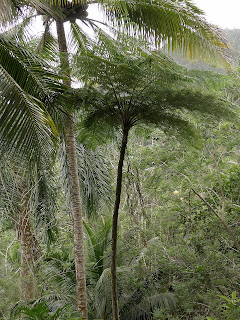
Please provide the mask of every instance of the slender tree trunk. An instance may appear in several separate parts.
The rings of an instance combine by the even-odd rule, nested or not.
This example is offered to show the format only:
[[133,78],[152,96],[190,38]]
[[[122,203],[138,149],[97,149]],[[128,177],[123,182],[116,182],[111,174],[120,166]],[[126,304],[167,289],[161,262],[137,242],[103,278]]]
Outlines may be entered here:
[[121,196],[122,182],[122,173],[124,161],[125,152],[126,150],[128,137],[129,129],[123,129],[122,141],[119,160],[118,166],[117,177],[116,191],[115,196],[115,201],[113,217],[112,222],[112,229],[111,262],[111,271],[112,293],[112,304],[113,320],[119,320],[118,298],[117,293],[117,279],[116,266],[117,244],[117,238],[118,216]]
[[[70,194],[74,228],[74,240],[75,260],[76,280],[77,302],[78,310],[83,319],[88,319],[87,304],[87,299],[86,280],[85,269],[84,246],[84,237],[82,215],[82,208],[79,182],[76,149],[76,143],[74,133],[74,119],[73,114],[69,112],[69,118],[66,125],[66,132],[65,139],[67,158],[70,177]],[[69,63],[67,52],[67,47],[63,23],[60,19],[56,21],[61,64],[61,70],[68,76],[69,80],[65,80],[64,84],[71,87],[71,83]]]
[[41,254],[41,251],[31,230],[30,218],[29,213],[29,196],[27,192],[27,187],[24,183],[22,194],[21,212],[19,232],[20,234],[21,258],[21,299],[25,301],[33,300],[35,299],[36,285],[35,281],[34,262],[38,259]]

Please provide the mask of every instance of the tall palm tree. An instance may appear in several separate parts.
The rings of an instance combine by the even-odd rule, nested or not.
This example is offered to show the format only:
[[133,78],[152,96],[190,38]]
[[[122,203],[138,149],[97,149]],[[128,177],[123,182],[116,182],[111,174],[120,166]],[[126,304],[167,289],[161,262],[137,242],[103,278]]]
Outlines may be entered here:
[[[2,204],[8,205],[8,211],[16,215],[15,227],[19,230],[22,266],[21,277],[21,295],[24,300],[35,299],[34,262],[38,259],[40,250],[30,222],[30,195],[37,189],[32,187],[38,185],[38,201],[39,205],[36,211],[40,210],[39,221],[43,218],[43,213],[47,206],[43,207],[41,203],[46,203],[50,195],[49,190],[44,194],[45,198],[43,202],[39,198],[44,188],[43,171],[47,168],[55,153],[58,139],[58,132],[49,111],[53,117],[57,116],[61,118],[64,114],[54,105],[59,94],[62,94],[64,90],[62,86],[56,79],[56,75],[47,64],[30,50],[20,44],[16,40],[0,35],[0,72],[1,76],[0,91],[0,142],[1,152],[0,159],[3,166],[10,162],[9,158],[15,156],[11,162],[11,168],[8,172],[7,182],[3,179],[2,168],[0,168],[0,185],[2,186],[0,194],[1,199],[5,194],[5,200]],[[9,201],[9,182],[12,189],[10,194],[14,194],[14,201]],[[15,178],[11,177],[10,172],[15,171]],[[10,181],[10,177],[15,180],[15,184]],[[32,186],[28,187],[31,179]]]
[[[180,48],[185,56],[196,57],[201,56],[206,58],[211,54],[216,52],[222,54],[226,46],[224,42],[219,35],[217,30],[203,19],[202,13],[198,8],[188,1],[177,2],[172,0],[155,0],[154,2],[149,0],[140,1],[104,0],[97,1],[105,11],[108,22],[112,21],[114,27],[132,34],[133,25],[137,26],[137,33],[147,38],[153,38],[156,44],[162,45],[163,43],[167,43],[169,50]],[[62,72],[67,78],[63,81],[66,86],[71,86],[70,69],[66,39],[63,25],[65,21],[72,21],[73,30],[78,40],[84,40],[86,37],[75,21],[79,19],[97,29],[97,25],[86,17],[87,1],[83,0],[72,1],[64,0],[20,0],[16,2],[19,10],[26,5],[34,8],[37,12],[45,17],[45,24],[47,29],[52,21],[56,21],[61,67]],[[87,319],[87,306],[84,261],[83,234],[81,201],[77,169],[76,148],[74,133],[74,128],[73,113],[68,110],[68,119],[65,126],[65,140],[68,157],[68,163],[70,175],[71,195],[72,210],[74,223],[74,237],[78,303],[78,308],[84,319]],[[9,16],[13,13],[12,6],[2,5],[1,9],[5,17],[5,21],[9,20]],[[46,40],[46,31],[43,39]],[[122,21],[127,19],[127,24]],[[12,4],[15,2],[8,0]]]
[[96,57],[99,48],[93,47],[94,56],[90,51],[88,58],[80,56],[78,62],[83,74],[87,74],[95,85],[88,87],[81,101],[86,108],[85,126],[96,134],[96,128],[106,132],[106,128],[120,128],[122,137],[118,164],[115,199],[112,224],[112,251],[111,266],[112,288],[112,300],[113,320],[119,319],[117,289],[116,257],[117,251],[117,234],[118,218],[121,194],[124,159],[128,141],[129,132],[131,128],[140,123],[153,124],[158,125],[164,131],[177,134],[189,140],[193,139],[196,135],[186,115],[187,112],[198,112],[217,117],[224,117],[235,116],[227,104],[211,95],[197,90],[195,86],[181,74],[181,69],[166,58],[161,63],[159,56],[138,51],[137,59],[122,46],[119,51],[105,52],[107,58]]

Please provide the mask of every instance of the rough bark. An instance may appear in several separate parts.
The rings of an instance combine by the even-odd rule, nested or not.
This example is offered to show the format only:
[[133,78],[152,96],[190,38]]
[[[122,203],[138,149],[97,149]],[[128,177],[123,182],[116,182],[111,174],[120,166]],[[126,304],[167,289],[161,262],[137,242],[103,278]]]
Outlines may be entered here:
[[[82,208],[79,182],[76,149],[76,143],[74,133],[74,119],[73,114],[69,112],[68,122],[66,123],[65,140],[68,166],[70,177],[70,195],[73,219],[74,231],[75,266],[76,272],[76,280],[77,302],[78,310],[82,317],[82,319],[88,319],[87,304],[86,278],[85,271],[84,244],[84,237],[82,215]],[[59,20],[57,22],[56,20],[60,56],[61,62],[61,69],[68,79],[64,80],[64,84],[70,87],[71,85],[69,62],[67,54],[68,53],[64,29],[63,22]]]
[[117,297],[117,277],[116,266],[117,244],[117,236],[118,220],[118,216],[121,196],[122,182],[122,175],[124,159],[127,144],[129,129],[123,129],[122,141],[119,160],[118,166],[115,199],[114,211],[112,221],[112,234],[111,257],[111,272],[112,294],[112,306],[113,320],[119,320],[118,295]]

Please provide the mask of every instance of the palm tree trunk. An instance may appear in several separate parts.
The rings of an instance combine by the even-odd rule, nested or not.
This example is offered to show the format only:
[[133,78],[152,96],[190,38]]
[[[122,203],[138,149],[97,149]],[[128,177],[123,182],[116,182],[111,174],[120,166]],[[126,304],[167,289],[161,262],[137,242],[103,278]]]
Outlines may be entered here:
[[25,301],[34,300],[35,296],[35,288],[34,261],[35,260],[34,253],[34,238],[31,229],[29,213],[29,198],[26,185],[24,183],[22,195],[23,194],[21,207],[20,228],[20,236],[21,258],[21,299]]
[[[76,280],[77,302],[78,310],[82,317],[82,319],[88,319],[87,304],[86,278],[85,271],[84,242],[84,237],[82,215],[82,208],[79,182],[76,149],[76,143],[74,133],[74,119],[73,114],[69,112],[69,116],[66,125],[66,131],[65,140],[68,166],[70,177],[70,194],[72,210],[74,230],[74,240],[75,260]],[[64,84],[71,87],[71,83],[69,61],[67,55],[67,47],[63,23],[60,19],[56,21],[57,28],[58,40],[62,71],[68,76],[68,80],[64,80]]]
[[128,137],[129,129],[123,129],[122,137],[122,141],[119,160],[118,166],[117,177],[116,191],[115,196],[115,201],[113,217],[112,222],[112,229],[111,262],[111,271],[112,293],[112,306],[113,320],[119,320],[118,298],[117,293],[117,279],[116,266],[117,244],[117,238],[118,216],[121,196],[122,182],[122,173],[124,161],[125,152],[126,150]]

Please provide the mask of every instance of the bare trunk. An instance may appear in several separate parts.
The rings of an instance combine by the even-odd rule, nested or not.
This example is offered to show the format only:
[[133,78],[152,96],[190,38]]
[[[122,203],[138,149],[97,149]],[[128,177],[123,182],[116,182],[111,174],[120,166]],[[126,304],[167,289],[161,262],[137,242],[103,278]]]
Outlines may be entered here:
[[34,262],[37,258],[36,257],[36,252],[34,253],[35,242],[34,241],[34,237],[31,230],[30,220],[29,213],[29,207],[28,205],[29,201],[29,197],[27,193],[27,188],[24,183],[23,190],[23,194],[21,207],[20,228],[20,235],[21,257],[21,299],[25,301],[34,300],[35,298],[35,287]]
[[[87,304],[86,278],[85,271],[84,244],[84,239],[82,215],[82,208],[79,182],[76,149],[76,145],[74,133],[74,121],[73,114],[69,112],[69,119],[66,128],[66,134],[65,139],[66,149],[70,178],[70,194],[74,228],[74,240],[75,258],[76,280],[77,302],[78,310],[83,319],[88,319]],[[64,29],[62,20],[56,21],[59,47],[60,54],[65,53],[66,55],[61,55],[61,70],[68,76],[69,80],[65,80],[64,84],[70,87],[71,85],[69,62],[67,55],[67,48]]]
[[116,191],[115,200],[114,210],[112,222],[112,245],[111,250],[112,248],[111,255],[111,271],[112,293],[112,304],[113,320],[119,320],[118,298],[117,293],[117,277],[116,266],[117,244],[117,238],[118,216],[121,196],[122,182],[122,173],[125,153],[127,145],[128,136],[129,130],[127,129],[128,130],[123,130],[122,142],[121,146],[120,155],[118,166],[117,177]]

